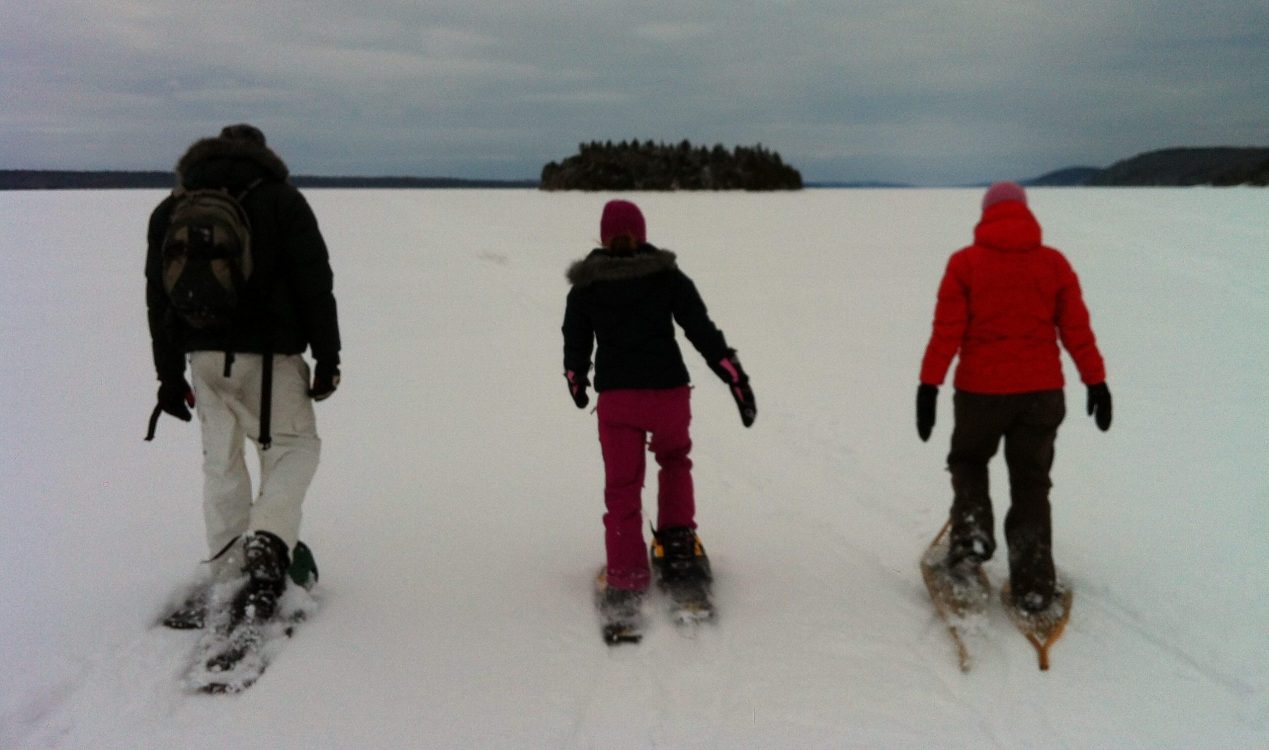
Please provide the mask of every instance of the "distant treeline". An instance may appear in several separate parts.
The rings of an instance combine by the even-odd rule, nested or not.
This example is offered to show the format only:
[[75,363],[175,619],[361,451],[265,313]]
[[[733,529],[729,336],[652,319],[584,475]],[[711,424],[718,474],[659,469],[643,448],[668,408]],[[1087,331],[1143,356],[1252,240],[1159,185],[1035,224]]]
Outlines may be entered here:
[[[800,173],[782,160],[779,154],[761,147],[694,147],[686,140],[676,146],[635,142],[582,144],[577,155],[544,166],[541,182],[530,180],[479,180],[452,178],[415,177],[293,176],[291,181],[300,188],[542,188],[548,190],[792,190],[804,187]],[[1070,167],[1019,182],[1033,186],[1269,186],[1269,148],[1214,147],[1210,148],[1174,148],[1144,153],[1106,167]],[[0,190],[172,188],[175,178],[171,171],[0,170]],[[894,182],[813,182],[812,187],[902,187]]]
[[1172,148],[1144,153],[1118,162],[1106,168],[1074,167],[1050,173],[1026,182],[1032,185],[1101,186],[1234,186],[1238,185],[1269,186],[1269,148],[1216,147],[1212,148]]
[[[173,172],[147,171],[70,171],[48,170],[0,170],[0,190],[97,189],[173,188],[175,183]],[[533,180],[511,181],[416,177],[296,176],[291,177],[296,187],[307,188],[535,188],[539,185]]]
[[173,172],[145,171],[132,172],[124,171],[69,171],[47,170],[0,170],[0,190],[98,189],[147,188],[171,188],[174,184]]
[[784,163],[779,153],[765,149],[761,144],[752,147],[738,146],[730,150],[719,144],[712,147],[693,146],[687,139],[674,146],[650,141],[594,142],[580,144],[578,153],[559,162],[551,162],[542,169],[541,188],[545,190],[583,190],[602,191],[659,190],[795,190],[803,188],[802,177],[798,170]]

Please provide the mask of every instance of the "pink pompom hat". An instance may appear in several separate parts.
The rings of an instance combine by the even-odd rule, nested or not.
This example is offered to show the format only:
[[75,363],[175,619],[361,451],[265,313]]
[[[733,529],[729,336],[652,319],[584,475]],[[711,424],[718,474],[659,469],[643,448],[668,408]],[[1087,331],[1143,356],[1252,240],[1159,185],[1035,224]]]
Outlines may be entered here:
[[982,209],[986,209],[993,205],[1008,201],[1017,201],[1026,204],[1027,200],[1024,188],[1017,183],[1005,181],[995,183],[985,192],[982,203]]

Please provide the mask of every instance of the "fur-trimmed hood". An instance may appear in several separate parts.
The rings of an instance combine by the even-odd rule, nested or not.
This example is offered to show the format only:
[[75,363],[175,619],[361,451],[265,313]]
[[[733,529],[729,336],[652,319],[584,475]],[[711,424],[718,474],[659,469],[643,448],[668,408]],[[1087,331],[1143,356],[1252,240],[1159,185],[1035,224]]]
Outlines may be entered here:
[[639,278],[677,268],[675,253],[644,244],[632,254],[622,255],[615,254],[603,249],[595,249],[585,258],[574,262],[569,268],[566,275],[569,282],[575,287],[584,287],[599,281],[609,281]]
[[268,147],[242,140],[214,137],[199,140],[192,145],[177,163],[175,170],[178,184],[188,186],[192,183],[202,182],[208,177],[204,172],[217,171],[214,162],[245,162],[255,166],[266,179],[284,182],[289,178],[289,169],[280,157]]

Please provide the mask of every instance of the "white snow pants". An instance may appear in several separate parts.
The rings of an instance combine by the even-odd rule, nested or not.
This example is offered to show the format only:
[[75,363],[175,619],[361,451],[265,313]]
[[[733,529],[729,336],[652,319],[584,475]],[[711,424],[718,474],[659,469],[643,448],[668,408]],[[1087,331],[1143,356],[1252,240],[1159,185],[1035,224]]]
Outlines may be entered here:
[[[192,381],[202,433],[204,484],[204,514],[209,551],[214,556],[238,536],[257,531],[271,531],[293,549],[299,537],[302,504],[319,462],[320,447],[312,401],[308,394],[310,369],[301,355],[274,355],[271,420],[272,446],[267,450],[258,450],[263,355],[235,353],[229,378],[224,375],[225,353],[216,351],[200,351],[190,354]],[[252,485],[245,458],[245,438],[257,444],[261,474],[258,494],[253,502]],[[212,576],[236,575],[242,560],[234,548],[213,563]]]

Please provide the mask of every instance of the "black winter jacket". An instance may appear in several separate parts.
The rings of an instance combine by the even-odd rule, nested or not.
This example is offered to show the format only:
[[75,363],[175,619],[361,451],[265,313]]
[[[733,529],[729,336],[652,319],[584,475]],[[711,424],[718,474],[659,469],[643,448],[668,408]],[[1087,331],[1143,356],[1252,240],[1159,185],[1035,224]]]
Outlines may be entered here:
[[675,338],[674,323],[681,325],[688,339],[712,367],[730,353],[722,332],[714,325],[692,280],[677,267],[675,253],[644,244],[632,254],[620,255],[598,248],[570,267],[566,276],[573,286],[568,295],[563,328],[565,370],[585,375],[590,370],[592,347],[596,348],[594,388],[600,392],[612,389],[664,389],[687,385],[690,378]]
[[268,147],[237,140],[210,138],[196,142],[176,165],[178,184],[187,189],[226,188],[236,195],[257,180],[261,180],[241,201],[251,223],[254,272],[248,283],[242,320],[225,333],[210,334],[189,328],[172,310],[162,283],[162,243],[176,199],[171,195],[159,204],[150,217],[146,266],[148,316],[155,366],[160,380],[183,377],[185,352],[204,350],[256,353],[299,354],[311,347],[314,360],[339,364],[340,341],[332,275],[326,247],[314,215],[301,193],[288,182],[289,172],[283,161]]

